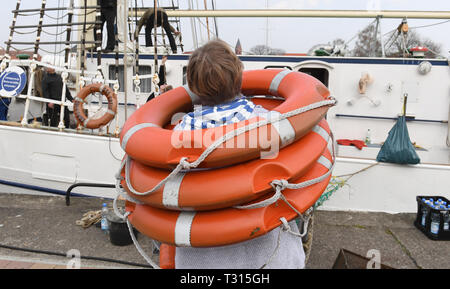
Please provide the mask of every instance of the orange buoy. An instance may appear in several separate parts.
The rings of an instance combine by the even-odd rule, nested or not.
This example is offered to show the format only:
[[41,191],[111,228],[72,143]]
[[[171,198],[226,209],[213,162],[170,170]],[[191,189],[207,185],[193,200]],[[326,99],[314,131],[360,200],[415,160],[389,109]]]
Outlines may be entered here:
[[[277,202],[265,207],[253,209],[226,208],[218,210],[202,211],[175,211],[156,208],[143,204],[137,204],[127,201],[126,208],[129,220],[137,230],[149,237],[164,243],[176,246],[207,247],[228,245],[248,240],[263,235],[282,224],[281,218],[291,221],[299,215],[283,200],[278,200]],[[333,164],[333,160],[327,147],[313,167],[304,175],[296,180],[295,184],[323,176],[327,177],[321,181],[303,188],[294,190],[286,189],[283,194],[288,202],[299,212],[303,213],[317,201],[326,188],[331,177],[330,171]],[[254,203],[267,198],[267,194],[260,199],[255,200]]]
[[[324,118],[312,131],[302,138],[279,152],[276,158],[270,159],[257,159],[244,163],[219,169],[212,169],[180,173],[175,177],[171,178],[162,188],[150,194],[145,195],[133,194],[134,189],[140,193],[149,191],[169,175],[167,170],[150,167],[129,159],[129,164],[122,169],[122,186],[130,196],[142,202],[155,207],[177,210],[207,210],[218,209],[248,202],[259,197],[272,189],[270,182],[275,179],[285,179],[289,181],[296,179],[308,172],[322,154],[327,145],[330,138],[330,129]],[[127,183],[131,185],[133,191],[128,187]]]
[[[117,112],[117,96],[111,88],[107,85],[99,83],[95,83],[83,87],[75,98],[73,104],[73,112],[78,124],[90,129],[95,129],[108,124],[115,116]],[[94,119],[87,117],[85,113],[84,114],[83,104],[87,96],[95,92],[99,92],[107,98],[108,102],[108,109],[104,115],[99,118]]]
[[[259,117],[237,123],[209,129],[186,131],[175,131],[163,128],[170,122],[173,115],[180,112],[186,112],[192,110],[192,106],[199,98],[185,86],[171,90],[147,103],[138,110],[128,119],[123,128],[120,136],[121,146],[132,159],[142,164],[160,168],[171,168],[178,165],[182,157],[187,157],[189,161],[195,160],[209,147],[211,143],[223,137],[227,133],[263,119]],[[308,133],[325,115],[332,103],[328,103],[280,121],[275,124],[268,124],[230,139],[207,156],[199,167],[221,167],[235,164],[258,158],[269,143],[276,142],[279,147],[284,147],[296,141]],[[242,92],[246,96],[269,95],[282,97],[286,100],[280,104],[271,111],[273,117],[304,107],[319,103],[329,99],[329,91],[320,81],[304,73],[278,69],[244,71],[243,75]],[[254,146],[237,147],[233,145],[240,140],[249,140],[254,132],[259,136],[265,136],[265,138],[258,137]]]

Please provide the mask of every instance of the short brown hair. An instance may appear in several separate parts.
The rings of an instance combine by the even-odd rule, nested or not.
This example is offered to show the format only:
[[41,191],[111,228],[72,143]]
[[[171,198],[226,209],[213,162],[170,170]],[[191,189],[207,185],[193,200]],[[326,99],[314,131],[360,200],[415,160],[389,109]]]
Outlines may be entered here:
[[187,80],[190,90],[199,96],[201,104],[212,106],[233,100],[239,94],[242,83],[242,78],[243,64],[223,40],[212,40],[203,46],[195,50],[191,56],[187,68]]

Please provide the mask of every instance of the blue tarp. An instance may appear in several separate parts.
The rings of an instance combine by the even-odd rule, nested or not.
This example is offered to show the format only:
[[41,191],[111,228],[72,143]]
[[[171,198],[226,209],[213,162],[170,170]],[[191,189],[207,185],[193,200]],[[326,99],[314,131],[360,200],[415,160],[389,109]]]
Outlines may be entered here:
[[378,162],[384,162],[402,164],[416,164],[420,163],[420,159],[416,152],[415,148],[412,143],[410,139],[407,127],[406,122],[405,116],[400,116],[398,120],[394,126],[390,131],[388,136],[385,142],[381,148],[378,154],[377,159]]

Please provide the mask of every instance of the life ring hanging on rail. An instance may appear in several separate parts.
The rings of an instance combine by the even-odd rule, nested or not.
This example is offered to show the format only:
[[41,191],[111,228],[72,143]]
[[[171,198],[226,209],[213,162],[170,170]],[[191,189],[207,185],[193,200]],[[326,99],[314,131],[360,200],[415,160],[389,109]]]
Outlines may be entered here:
[[[265,234],[282,224],[280,219],[285,218],[288,222],[299,216],[288,204],[280,200],[266,207],[248,209],[228,208],[198,212],[194,211],[175,211],[156,208],[143,204],[136,204],[130,201],[126,201],[126,211],[130,213],[127,218],[137,230],[151,238],[166,244],[187,247],[208,247],[228,245],[252,239]],[[291,206],[301,213],[309,209],[320,198],[328,184],[332,174],[329,174],[326,178],[319,182],[300,189],[287,189],[282,192]],[[326,175],[333,167],[333,158],[327,147],[319,159],[308,173],[296,180],[295,183],[307,181]],[[256,200],[252,203],[267,199],[267,195]]]
[[[225,133],[233,131],[240,127],[262,120],[259,116],[245,122],[207,129],[178,132],[163,128],[170,122],[173,115],[177,113],[190,111],[199,98],[190,91],[188,87],[184,86],[166,92],[163,97],[156,98],[147,103],[134,113],[125,123],[120,136],[121,145],[128,156],[140,163],[156,167],[169,169],[179,164],[181,158],[187,157],[189,161],[196,160],[209,147],[203,140],[214,141],[221,138]],[[279,69],[258,70],[244,71],[241,91],[245,96],[264,95],[269,95],[282,97],[286,100],[272,110],[272,114],[282,114],[323,101],[330,100],[330,94],[327,88],[319,81],[313,77],[304,73]],[[280,148],[296,141],[308,133],[325,115],[332,104],[321,106],[279,121],[279,131],[270,124],[255,129],[258,135],[274,131],[278,136]],[[198,167],[221,167],[235,164],[258,158],[265,145],[258,139],[256,146],[244,148],[237,148],[229,149],[237,140],[237,136],[214,150]],[[248,131],[242,137],[248,140],[252,132]]]
[[175,210],[209,210],[223,208],[249,202],[272,190],[270,183],[275,179],[285,179],[289,181],[296,179],[308,172],[314,165],[323,152],[329,142],[331,133],[327,122],[323,119],[311,132],[293,144],[279,151],[277,157],[272,159],[256,159],[245,163],[218,169],[201,170],[182,173],[171,179],[160,189],[148,195],[135,195],[128,186],[128,182],[133,189],[141,193],[150,190],[169,175],[169,171],[147,166],[127,158],[121,173],[122,177],[121,185],[130,196],[153,207]]
[[[100,83],[94,83],[86,86],[82,88],[79,92],[77,96],[74,100],[73,111],[78,124],[90,129],[96,129],[106,125],[112,120],[113,120],[117,112],[117,96],[114,92],[112,88],[107,85]],[[99,92],[107,98],[108,104],[107,111],[99,118],[95,118],[95,119],[87,117],[85,113],[84,114],[83,104],[88,95]]]

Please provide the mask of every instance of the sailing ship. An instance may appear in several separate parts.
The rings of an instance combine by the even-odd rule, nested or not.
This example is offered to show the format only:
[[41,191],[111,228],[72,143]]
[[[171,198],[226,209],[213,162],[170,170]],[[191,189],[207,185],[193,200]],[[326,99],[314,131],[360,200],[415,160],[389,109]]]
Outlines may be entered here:
[[[164,31],[159,30],[155,47],[143,47],[133,36],[135,24],[146,9],[154,6],[155,2],[140,5],[135,1],[118,1],[117,14],[117,38],[115,52],[102,54],[100,41],[94,41],[94,30],[100,30],[100,8],[94,0],[68,1],[68,5],[48,7],[46,1],[34,9],[22,9],[18,0],[4,57],[1,61],[2,72],[11,67],[22,67],[27,75],[28,87],[16,96],[2,94],[2,99],[11,98],[10,119],[0,122],[0,192],[66,194],[68,187],[78,183],[91,184],[113,184],[124,154],[120,144],[119,135],[124,122],[145,103],[150,93],[158,90],[155,74],[162,56],[168,54],[167,82],[175,87],[186,84],[186,70],[189,54],[185,53],[182,38],[177,38],[180,53],[173,54],[164,41]],[[362,150],[352,146],[338,145],[336,162],[330,191],[320,209],[388,212],[393,213],[417,211],[416,195],[441,195],[449,198],[450,147],[449,124],[450,103],[448,95],[450,84],[448,59],[403,58],[341,56],[325,47],[317,47],[326,55],[239,55],[246,70],[282,68],[306,73],[315,77],[328,87],[338,104],[329,110],[327,119],[336,139],[364,140],[370,130],[370,141]],[[43,125],[33,120],[44,104],[51,102],[73,109],[72,104],[63,97],[60,102],[36,96],[33,85],[36,69],[40,66],[53,68],[62,74],[64,81],[63,89],[69,89],[74,97],[83,86],[99,82],[110,86],[117,93],[118,101],[117,113],[110,123],[97,129],[87,129],[81,126],[65,128],[62,113],[60,125],[56,128]],[[180,10],[178,2],[171,1],[170,5],[164,6],[170,19],[180,32],[180,18],[188,17],[192,20],[190,29],[194,37],[199,31],[195,19],[225,17],[348,17],[374,18],[377,22],[384,18],[409,19],[417,18],[434,19],[450,19],[450,12],[285,10],[202,10],[189,1],[189,10]],[[376,162],[376,157],[391,128],[400,115],[406,115],[411,139],[421,160],[420,164],[406,165]],[[89,97],[85,106],[90,117],[95,118],[107,111],[105,98],[98,93]],[[91,196],[114,198],[116,189],[85,186],[76,189],[73,193]],[[32,46],[32,59],[14,59],[10,57],[11,52],[21,46]],[[38,25],[17,25],[16,20],[27,15],[39,15]],[[55,41],[41,42],[41,34],[51,27],[56,27]],[[14,37],[27,30],[35,34],[35,41],[15,41]],[[206,24],[208,36],[218,37],[217,26]],[[55,50],[40,62],[39,53],[49,46]],[[51,10],[58,13],[51,23],[45,23]],[[78,30],[77,40],[71,37]]]

